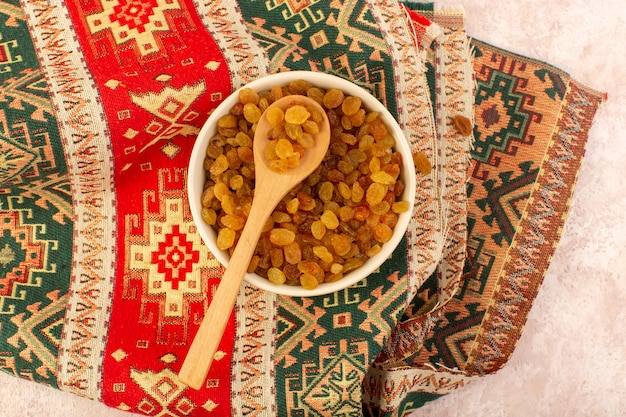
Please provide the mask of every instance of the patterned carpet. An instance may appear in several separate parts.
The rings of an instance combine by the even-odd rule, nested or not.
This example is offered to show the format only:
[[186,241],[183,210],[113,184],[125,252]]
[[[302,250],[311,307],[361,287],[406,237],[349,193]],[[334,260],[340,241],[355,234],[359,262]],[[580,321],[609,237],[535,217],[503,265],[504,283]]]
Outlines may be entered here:
[[[559,405],[569,391],[587,392],[591,398],[603,391],[605,400],[600,406],[596,404],[593,412],[597,412],[601,415],[614,415],[623,400],[619,395],[622,369],[611,365],[592,367],[590,354],[595,351],[598,355],[607,359],[625,357],[618,346],[608,355],[601,355],[607,348],[600,341],[587,340],[574,344],[576,328],[563,312],[580,314],[587,322],[579,326],[591,335],[592,325],[599,336],[620,340],[615,329],[600,318],[611,315],[617,319],[625,313],[617,305],[610,302],[611,298],[617,299],[624,294],[624,289],[610,272],[620,270],[618,252],[611,248],[624,246],[620,244],[608,245],[604,242],[622,238],[608,227],[598,229],[606,238],[591,239],[592,219],[599,220],[593,203],[598,201],[595,191],[600,188],[607,195],[616,197],[606,205],[616,213],[621,196],[618,191],[620,183],[607,177],[610,167],[616,172],[623,172],[616,151],[612,153],[608,135],[601,132],[610,132],[619,117],[607,121],[607,115],[625,95],[610,84],[612,67],[600,65],[605,62],[599,51],[587,50],[591,61],[584,64],[573,58],[579,56],[573,51],[568,53],[555,39],[553,43],[546,41],[548,35],[540,35],[544,43],[530,44],[523,35],[522,27],[513,33],[507,28],[505,37],[503,25],[497,25],[497,10],[489,13],[478,6],[465,5],[469,15],[468,32],[478,38],[546,61],[568,70],[573,77],[604,91],[609,91],[610,100],[600,112],[600,127],[592,131],[587,165],[583,165],[580,181],[581,192],[574,196],[573,215],[565,229],[564,241],[555,254],[543,290],[547,295],[540,294],[539,305],[531,314],[520,348],[530,333],[530,344],[521,354],[527,353],[530,360],[525,362],[517,350],[512,363],[494,376],[476,381],[457,393],[451,394],[416,412],[431,415],[455,415],[455,410],[468,409],[470,415],[480,415],[488,410],[502,410],[508,406],[506,415],[526,415],[530,412],[536,415],[559,415]],[[492,54],[490,47],[477,41],[474,45],[476,53],[475,68],[485,68],[485,71],[477,71],[479,115],[487,129],[484,137],[478,137],[473,156],[480,161],[475,167],[472,176],[481,179],[480,186],[470,190],[469,197],[471,202],[484,213],[478,220],[485,225],[498,225],[491,230],[483,230],[479,233],[474,233],[469,245],[476,261],[466,266],[466,272],[473,271],[475,277],[479,271],[487,271],[503,259],[488,257],[494,251],[484,245],[488,241],[498,246],[510,245],[514,238],[512,221],[532,221],[533,219],[520,218],[516,210],[520,201],[526,201],[532,190],[524,189],[537,180],[538,168],[530,164],[516,164],[488,182],[485,169],[481,169],[481,164],[506,164],[505,155],[516,155],[519,149],[524,149],[525,141],[541,135],[532,133],[532,125],[551,124],[546,120],[541,120],[544,113],[533,111],[533,106],[542,107],[541,101],[530,100],[524,89],[531,90],[530,79],[550,85],[545,91],[546,100],[564,96],[563,82],[564,76],[558,71],[547,70],[540,66],[533,68],[532,63],[516,62],[514,58],[505,54]],[[486,289],[476,288],[481,283],[468,280],[462,290],[462,298],[468,302],[464,305],[459,305],[457,310],[451,310],[438,325],[443,335],[448,328],[455,336],[455,340],[429,339],[421,355],[410,359],[416,363],[433,363],[452,368],[468,360],[467,353],[471,351],[468,346],[466,340],[473,340],[475,335],[471,335],[472,320],[478,320],[486,314],[491,315],[501,313],[503,306],[512,306],[510,295],[503,289],[503,296],[508,297],[505,304],[480,306],[479,298],[473,302],[464,295],[470,292],[478,295]],[[61,393],[9,378],[2,374],[0,405],[19,404],[8,408],[9,414],[15,409],[21,415],[44,415],[37,410],[52,403],[57,405],[51,410],[45,410],[48,415],[57,415],[79,414],[87,411],[91,415],[114,416],[126,414],[89,402]],[[177,199],[181,189],[180,179],[175,176],[156,176],[159,196],[147,195],[128,205],[129,212],[123,216],[127,219],[127,234],[119,234],[119,240],[130,242],[131,259],[139,260],[152,254],[142,253],[142,249],[154,236],[136,229],[134,210],[143,204],[143,213],[149,221],[161,222],[165,215],[162,207],[156,204],[150,204],[151,199],[167,201],[169,209],[184,205]],[[43,288],[42,303],[29,307],[28,314],[14,317],[13,322],[25,331],[8,342],[16,345],[33,343],[32,334],[27,329],[34,329],[41,334],[46,334],[51,345],[58,345],[61,338],[60,325],[62,318],[61,309],[66,301],[67,287],[57,287]],[[122,121],[113,133],[121,137],[133,136],[133,125],[124,125],[125,115],[123,109],[131,105],[152,109],[147,103],[154,103],[162,99],[158,120],[166,119],[167,114],[185,115],[185,119],[192,122],[194,114],[190,104],[197,93],[192,88],[183,92],[182,87],[174,85],[168,96],[159,98],[139,94],[131,98],[132,102],[126,103],[118,101],[115,95],[111,95],[107,107],[110,117],[118,117]],[[71,219],[69,205],[68,184],[54,179],[62,177],[68,168],[60,164],[56,166],[40,166],[38,171],[46,173],[47,182],[32,182],[40,187],[32,192],[47,197],[38,202],[42,212],[54,205],[56,215],[50,220],[59,225],[57,234],[70,233],[71,229],[64,231]],[[30,264],[23,262],[27,267],[37,269],[43,274],[59,274],[68,269],[70,260],[63,257],[60,245],[53,241],[32,240],[26,242],[23,236],[33,236],[31,232],[23,228],[43,228],[11,216],[4,218],[6,224],[13,224],[11,238],[30,251],[21,255],[26,259],[41,259],[37,251],[46,250],[51,252],[47,256],[54,257],[57,270],[49,270],[50,264]],[[153,387],[149,385],[158,378],[167,378],[168,374],[152,375],[124,365],[125,356],[134,349],[143,349],[138,342],[143,340],[140,334],[133,335],[133,340],[126,338],[121,327],[119,335],[114,335],[115,342],[108,347],[108,369],[113,370],[120,364],[123,373],[129,373],[129,382],[134,381],[139,389],[138,393],[147,392]],[[17,109],[21,106],[26,113],[30,107],[26,103],[39,100],[37,107],[40,112],[27,115],[32,121],[43,120],[52,113],[52,109],[41,103],[41,78],[31,78],[24,76],[12,84],[12,96],[19,96],[21,101],[15,101],[12,108]],[[54,385],[56,371],[64,373],[63,382],[81,392],[101,389],[83,385],[84,380],[76,371],[84,372],[81,367],[56,370],[54,366],[55,358],[37,357],[37,366],[33,367],[33,378]],[[147,115],[146,119],[141,121],[148,131],[152,128],[168,146],[157,146],[157,142],[150,142],[138,151],[159,150],[154,155],[170,159],[179,155],[180,150],[167,141],[169,134],[184,134],[185,130],[194,131],[190,124],[180,123],[180,118],[170,120],[170,133],[154,124],[155,118]],[[185,321],[180,321],[175,314],[166,314],[160,317],[163,325],[157,324],[157,335],[168,343],[176,344],[178,337],[186,337]],[[574,345],[578,347],[568,352],[580,355],[584,359],[589,358],[589,369],[594,369],[594,383],[580,383],[584,374],[575,367],[568,371],[575,377],[569,377],[563,369],[573,368],[568,366],[556,367],[568,361],[567,347]],[[32,138],[25,139],[30,143],[50,154],[58,154],[61,150],[52,146],[47,147],[39,145],[46,139],[40,132],[55,130],[54,124],[44,128],[34,122],[35,126],[22,128],[24,135],[32,134]],[[305,316],[307,311],[319,311],[319,308],[301,305],[290,305],[283,299],[281,316],[286,324],[303,326],[295,321]],[[137,276],[128,275],[128,282],[120,288],[119,300],[133,300],[134,282],[141,282],[143,264],[121,265]],[[479,374],[499,367],[498,356],[504,352],[492,352],[481,356],[481,360],[475,361],[473,371]],[[303,373],[313,378],[320,378],[324,375],[317,375],[315,366],[306,365],[310,367],[294,373],[292,369],[281,377],[291,382],[290,389],[297,393],[303,381],[296,374]],[[39,156],[26,147],[14,145],[11,149],[13,159],[30,166]],[[546,25],[535,29],[535,33],[553,33],[556,26],[562,29],[567,22],[562,18],[550,20],[550,14],[542,15],[538,20]],[[72,118],[81,103],[68,101],[67,107],[54,109],[57,115],[66,111],[68,124],[74,123],[73,128],[79,131],[80,119]],[[138,305],[145,315],[146,324],[151,323],[151,305],[158,305],[163,295],[155,294],[153,299],[147,298]],[[154,354],[152,360],[160,361],[149,366],[167,371],[168,364],[174,360],[167,349],[160,354]],[[585,274],[592,270],[607,271],[600,280],[603,285],[584,286]],[[507,123],[507,132],[518,130],[520,134],[507,137],[498,136],[498,131],[489,131],[489,126],[497,126]],[[318,351],[318,359],[313,359],[310,365],[327,357],[330,363],[334,359],[329,339],[324,345],[329,351]],[[497,328],[483,330],[486,334],[475,340],[488,346],[497,333]],[[588,405],[584,403],[575,410],[567,409],[569,415],[595,415],[583,411],[590,411],[591,401]],[[508,398],[505,385],[516,387],[521,394],[505,404],[501,398]],[[74,334],[81,336],[85,329],[91,329],[88,322],[73,321]],[[100,240],[95,235],[78,237],[97,249]],[[126,398],[136,398],[138,410],[149,411],[149,403],[142,403],[142,398],[131,394]],[[524,396],[533,394],[546,400],[539,406],[530,401],[523,401]],[[132,170],[132,159],[127,162],[117,162],[122,178],[126,170]],[[189,225],[189,218],[181,214],[180,218],[175,219],[182,229],[175,229],[179,232]],[[569,120],[563,119],[555,122],[560,123],[564,132],[571,132],[573,127]],[[567,158],[557,150],[554,162],[560,169]],[[190,292],[185,305],[180,304],[178,308],[193,308],[194,295]],[[148,52],[151,42],[142,39],[139,55]],[[81,358],[72,350],[60,353],[74,357],[65,363],[74,363]],[[548,193],[551,189],[551,185],[558,184],[554,177],[547,176],[545,186]],[[4,289],[26,275],[22,273],[8,278],[14,281],[4,283]],[[598,20],[592,20],[586,23],[591,30],[599,31]],[[579,10],[568,6],[566,16],[576,17]],[[93,61],[107,51],[94,47]],[[86,163],[71,168],[89,168],[89,154],[84,154]],[[513,70],[530,73],[532,77],[513,76]],[[607,18],[612,17],[614,22],[619,21],[621,15],[605,12]],[[575,308],[571,306],[585,306],[585,304],[604,307],[600,309]],[[607,263],[600,263],[600,256],[588,257],[589,252],[602,254]],[[13,212],[19,211],[19,201],[11,200]],[[101,84],[114,91],[117,86],[101,80]],[[583,38],[581,45],[593,45],[592,38]],[[490,400],[485,396],[490,392],[500,392],[500,397],[495,396]],[[170,98],[177,95],[189,99],[174,102]],[[33,58],[23,53],[18,59],[26,61]],[[29,350],[24,350],[23,359],[30,360]],[[94,27],[99,23],[97,19],[85,23]],[[100,74],[106,78],[107,68],[101,67]],[[155,78],[156,82],[168,82],[159,75]],[[250,303],[254,302],[255,295],[251,292],[248,296]],[[551,372],[542,374],[540,363]],[[529,236],[528,242],[537,242],[537,236]],[[484,27],[491,19],[493,24],[488,31]],[[465,340],[460,329],[469,329]],[[85,282],[85,293],[89,294],[89,282]],[[45,402],[38,399],[41,394],[45,398],[53,398]],[[543,213],[537,213],[536,220],[543,220]],[[81,215],[85,219],[94,214],[86,212]],[[83,306],[80,302],[73,307],[80,311]],[[591,303],[585,303],[585,294],[589,295]],[[564,324],[561,329],[554,325],[560,321]],[[94,265],[84,264],[85,272]],[[60,124],[58,128],[68,129],[67,124]],[[563,352],[555,357],[548,352]],[[289,333],[284,331],[281,335],[289,339]],[[490,384],[496,384],[500,388],[490,389]],[[181,25],[194,23],[177,20]],[[12,172],[18,172],[14,177],[21,176],[19,168]],[[18,60],[17,56],[8,55],[9,59]],[[212,56],[202,58],[212,63]],[[113,320],[123,323],[123,316]],[[550,386],[546,381],[560,381]],[[293,361],[291,354],[282,357]],[[507,378],[502,383],[498,384],[498,378]],[[470,397],[471,393],[478,394],[478,399]],[[298,315],[290,315],[293,311],[302,311]],[[66,409],[68,404],[76,407],[71,410]],[[107,305],[100,305],[98,309],[107,309]],[[72,91],[62,90],[69,97]],[[579,255],[572,261],[571,253]],[[423,299],[428,300],[430,296],[426,292]],[[127,150],[124,154],[129,155],[135,151]],[[64,157],[60,156],[53,159],[62,161]],[[362,352],[368,348],[363,349],[356,347],[357,351]],[[599,225],[607,224],[600,218]],[[158,284],[153,283],[151,288],[158,288]],[[419,311],[420,305],[414,305],[415,310]],[[510,9],[500,13],[513,13]],[[496,101],[494,91],[499,91]],[[75,144],[80,150],[80,140]],[[40,316],[45,321],[35,321]],[[516,373],[521,368],[527,372]],[[542,259],[546,266],[549,259]],[[184,235],[175,235],[181,240]],[[528,249],[536,244],[527,244]],[[209,270],[204,273],[209,275],[213,272]],[[470,215],[470,229],[473,224]],[[530,12],[526,11],[530,22]],[[120,31],[116,36],[124,36]],[[123,344],[133,342],[128,347]],[[156,38],[150,41],[159,43]],[[499,155],[496,161],[493,155]],[[303,393],[301,399],[307,399]],[[545,32],[539,31],[544,26]],[[120,59],[125,59],[122,53]]]

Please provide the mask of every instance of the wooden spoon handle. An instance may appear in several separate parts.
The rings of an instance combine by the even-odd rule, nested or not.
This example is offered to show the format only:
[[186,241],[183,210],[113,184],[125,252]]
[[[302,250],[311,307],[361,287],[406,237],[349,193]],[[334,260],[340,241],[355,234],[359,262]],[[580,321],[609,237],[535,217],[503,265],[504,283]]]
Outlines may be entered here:
[[262,198],[253,203],[245,226],[224,274],[213,297],[179,373],[179,381],[195,389],[200,389],[206,377],[228,322],[245,274],[254,252],[264,224],[274,208],[275,204],[263,204]]

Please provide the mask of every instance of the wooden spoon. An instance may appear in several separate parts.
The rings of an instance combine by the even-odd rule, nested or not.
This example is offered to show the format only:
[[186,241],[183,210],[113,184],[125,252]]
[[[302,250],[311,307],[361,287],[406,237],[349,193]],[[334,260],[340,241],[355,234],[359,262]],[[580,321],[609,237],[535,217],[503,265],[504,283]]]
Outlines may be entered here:
[[317,107],[324,116],[319,133],[315,135],[315,147],[306,150],[301,158],[299,166],[280,173],[270,169],[268,160],[264,156],[264,150],[268,143],[268,135],[272,127],[265,117],[268,112],[264,112],[257,125],[253,143],[255,170],[255,192],[249,216],[223,276],[189,350],[179,374],[179,380],[193,389],[200,389],[205,380],[227,324],[238,294],[242,281],[254,252],[264,225],[274,209],[287,192],[300,183],[319,166],[328,149],[330,138],[330,127],[325,111],[317,102],[304,96],[292,95],[277,100],[270,106],[279,106],[284,110],[292,104]]

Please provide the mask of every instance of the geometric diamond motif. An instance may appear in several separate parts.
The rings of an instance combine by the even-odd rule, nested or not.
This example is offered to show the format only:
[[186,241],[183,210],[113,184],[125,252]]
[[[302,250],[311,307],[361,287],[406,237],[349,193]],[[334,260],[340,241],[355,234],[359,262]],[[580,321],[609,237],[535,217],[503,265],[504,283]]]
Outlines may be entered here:
[[196,407],[194,403],[192,401],[185,397],[183,397],[175,404],[173,408],[181,415],[185,416],[189,415],[193,412]]
[[489,75],[488,79],[479,82],[476,94],[476,106],[475,113],[485,127],[479,132],[474,132],[476,137],[472,157],[477,161],[498,166],[498,153],[503,153],[509,155],[515,155],[517,148],[516,143],[533,141],[533,137],[527,134],[533,112],[524,107],[526,102],[532,101],[532,97],[526,96],[517,90],[517,78],[501,72],[493,70]]
[[148,415],[152,415],[157,406],[163,410],[158,414],[164,416],[170,415],[167,411],[172,405],[183,410],[188,413],[194,409],[195,405],[187,398],[181,398],[181,394],[187,389],[187,386],[179,382],[177,374],[167,367],[159,372],[150,371],[152,370],[141,371],[131,368],[130,377],[141,389],[146,396],[137,404],[137,408]]
[[115,360],[119,362],[123,360],[127,357],[128,357],[128,354],[121,349],[119,349],[114,352],[111,355]]
[[[126,299],[136,300],[141,304],[137,318],[140,323],[155,326],[156,340],[149,341],[159,344],[185,344],[192,318],[189,311],[203,305],[206,300],[205,295],[214,279],[219,279],[220,266],[218,261],[212,257],[207,246],[203,244],[190,211],[186,196],[179,191],[185,182],[183,171],[177,171],[171,176],[169,170],[161,170],[158,174],[158,192],[145,190],[142,198],[143,204],[139,205],[136,214],[126,214],[125,240],[127,253],[123,278],[123,291]],[[140,216],[142,221],[136,225],[136,216]],[[137,284],[141,287],[141,291],[136,291]]]
[[181,149],[181,147],[171,142],[168,142],[167,144],[162,147],[160,149],[162,153],[166,156],[171,159],[173,159],[180,153]]
[[179,225],[173,225],[171,233],[167,233],[162,241],[159,242],[157,251],[152,252],[152,262],[157,264],[159,272],[165,275],[164,281],[171,283],[172,289],[179,290],[179,283],[186,280],[187,274],[191,272],[194,266],[199,260],[199,251],[193,249],[193,242],[187,240],[185,234],[180,233],[180,229]]
[[202,276],[198,261],[209,258],[208,249],[201,255],[200,251],[205,247],[189,239],[195,230],[195,224],[192,219],[183,220],[183,211],[186,203],[182,197],[165,199],[163,208],[167,210],[165,225],[161,219],[147,220],[147,240],[143,242],[134,242],[130,244],[130,269],[136,271],[145,271],[144,277],[147,281],[146,300],[152,302],[161,300],[163,314],[167,317],[183,317],[185,299],[190,296],[195,298],[202,295]]
[[173,119],[177,118],[181,111],[186,108],[186,104],[178,100],[174,97],[169,97],[158,107],[158,111],[169,119]]

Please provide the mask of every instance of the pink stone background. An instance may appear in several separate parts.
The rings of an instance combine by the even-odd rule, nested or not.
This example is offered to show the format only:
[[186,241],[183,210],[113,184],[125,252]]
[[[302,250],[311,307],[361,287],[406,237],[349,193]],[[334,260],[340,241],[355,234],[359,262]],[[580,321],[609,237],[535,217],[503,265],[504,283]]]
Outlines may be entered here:
[[[473,383],[467,387],[433,402],[413,413],[411,417],[495,416],[520,417],[532,416],[605,417],[626,415],[626,214],[626,23],[626,13],[623,0],[606,0],[594,3],[585,0],[443,1],[438,4],[463,5],[468,15],[467,28],[469,35],[512,51],[545,61],[568,72],[576,79],[598,90],[608,92],[609,100],[600,110],[590,135],[586,160],[582,168],[570,215],[562,239],[530,316],[524,333],[508,365],[498,373]],[[56,417],[79,416],[102,417],[128,417],[132,415],[82,398],[0,373],[0,414],[4,417]]]

